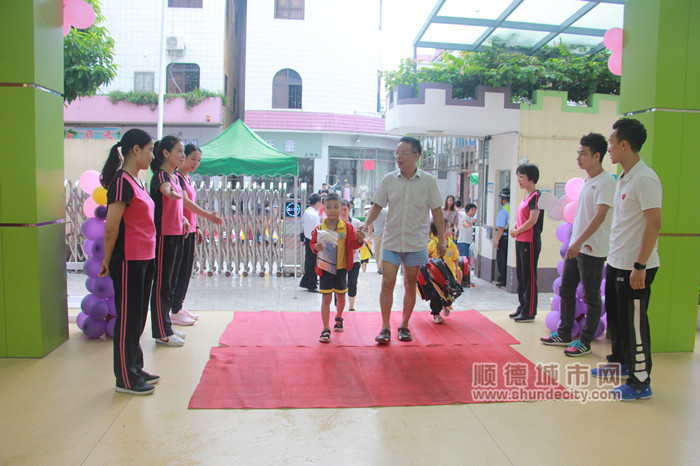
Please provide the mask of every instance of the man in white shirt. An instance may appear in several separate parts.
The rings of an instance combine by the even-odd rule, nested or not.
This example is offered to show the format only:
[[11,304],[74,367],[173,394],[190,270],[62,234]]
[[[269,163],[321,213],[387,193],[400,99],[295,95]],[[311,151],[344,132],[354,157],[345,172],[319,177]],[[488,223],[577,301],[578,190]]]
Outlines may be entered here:
[[[546,345],[567,346],[563,353],[568,356],[580,356],[591,352],[591,344],[600,321],[602,303],[600,293],[604,262],[609,250],[609,239],[612,216],[607,213],[613,205],[615,182],[612,176],[603,169],[602,160],[607,151],[607,140],[602,134],[591,133],[581,138],[577,154],[577,161],[580,168],[586,171],[587,176],[580,191],[569,246],[565,257],[559,294],[561,299],[561,319],[558,329],[546,338],[539,338]],[[576,312],[576,290],[580,281],[582,284],[585,304],[587,308],[585,325],[578,340],[572,341],[572,329]]]
[[435,179],[431,174],[416,168],[421,152],[421,144],[417,139],[410,137],[402,137],[395,153],[398,170],[387,174],[381,182],[373,198],[373,205],[363,227],[366,231],[378,217],[383,207],[388,206],[386,222],[383,237],[382,268],[383,272],[380,302],[383,324],[381,332],[374,340],[381,344],[390,342],[390,315],[393,302],[393,293],[399,266],[403,264],[404,270],[404,292],[402,321],[398,331],[399,341],[409,341],[413,339],[407,326],[415,304],[417,276],[420,266],[428,262],[427,246],[429,239],[430,224],[429,215],[431,211],[438,230],[438,254],[440,258],[445,254],[446,242],[442,209],[442,198]]
[[300,282],[299,286],[306,289],[310,292],[318,292],[317,287],[317,277],[315,269],[316,261],[316,255],[310,246],[311,237],[314,230],[321,222],[319,212],[323,204],[322,205],[321,194],[312,193],[309,197],[308,202],[309,206],[305,211],[302,218],[303,223],[305,252],[304,274]]
[[622,170],[616,186],[607,270],[605,295],[608,320],[608,329],[612,342],[612,353],[607,356],[608,365],[591,370],[594,376],[605,375],[606,371],[618,369],[622,375],[628,374],[627,382],[611,391],[625,401],[650,398],[653,394],[650,387],[650,374],[652,366],[650,346],[650,333],[647,312],[652,282],[660,264],[657,248],[657,241],[661,226],[662,186],[656,173],[641,160],[639,152],[646,139],[646,129],[638,120],[627,118],[616,121],[609,139],[609,151],[612,163],[620,163]]

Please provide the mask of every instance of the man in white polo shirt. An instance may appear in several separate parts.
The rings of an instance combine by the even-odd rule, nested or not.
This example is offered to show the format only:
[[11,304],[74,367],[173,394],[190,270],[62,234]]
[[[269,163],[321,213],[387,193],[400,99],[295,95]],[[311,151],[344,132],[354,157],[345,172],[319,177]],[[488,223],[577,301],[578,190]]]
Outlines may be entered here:
[[[561,307],[561,319],[558,329],[548,337],[539,339],[546,345],[567,346],[564,352],[567,356],[580,356],[591,352],[591,344],[600,321],[601,313],[601,300],[600,291],[604,263],[609,250],[609,240],[612,217],[608,212],[613,203],[615,188],[614,178],[602,168],[602,160],[607,151],[607,140],[602,134],[591,133],[581,138],[577,154],[577,160],[579,167],[586,171],[587,176],[580,191],[570,242],[565,258],[560,289]],[[586,308],[586,322],[579,339],[572,342],[572,329],[576,312],[576,292],[579,282],[582,283]]]
[[374,340],[381,344],[390,342],[390,315],[393,302],[393,294],[399,265],[404,265],[404,292],[402,321],[398,331],[399,341],[409,341],[413,339],[407,326],[415,304],[417,277],[420,266],[428,262],[427,246],[429,239],[430,220],[428,215],[431,211],[438,231],[438,257],[445,255],[446,243],[442,210],[442,198],[435,179],[432,175],[417,168],[417,163],[421,153],[421,144],[417,139],[410,137],[402,137],[395,152],[398,170],[388,173],[381,182],[372,200],[373,205],[362,228],[366,232],[379,215],[383,207],[388,207],[383,237],[382,264],[382,285],[380,295],[380,304],[383,323],[381,332]]
[[609,140],[609,151],[612,163],[619,163],[623,169],[616,186],[607,270],[605,295],[608,320],[608,328],[612,341],[612,353],[606,357],[609,364],[592,370],[593,376],[600,376],[609,370],[619,368],[621,375],[628,375],[627,382],[611,391],[625,401],[650,398],[652,394],[650,386],[651,359],[649,326],[647,312],[652,282],[660,264],[657,248],[657,240],[661,225],[662,187],[657,174],[641,160],[639,152],[646,139],[647,133],[643,125],[636,119],[619,119],[614,125]]

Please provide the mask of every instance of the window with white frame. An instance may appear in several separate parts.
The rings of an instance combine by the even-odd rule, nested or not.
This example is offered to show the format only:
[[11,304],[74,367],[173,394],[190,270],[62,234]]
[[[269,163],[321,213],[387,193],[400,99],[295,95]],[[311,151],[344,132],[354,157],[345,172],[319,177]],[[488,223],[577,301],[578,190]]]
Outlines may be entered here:
[[141,92],[154,92],[154,72],[134,72],[134,91]]
[[275,19],[304,19],[304,0],[275,0]]

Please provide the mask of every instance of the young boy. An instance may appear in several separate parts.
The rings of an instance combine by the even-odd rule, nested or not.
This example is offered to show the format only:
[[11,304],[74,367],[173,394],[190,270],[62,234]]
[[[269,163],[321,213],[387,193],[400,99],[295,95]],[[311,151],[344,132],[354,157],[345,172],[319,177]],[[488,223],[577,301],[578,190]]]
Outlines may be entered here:
[[537,265],[541,247],[541,234],[543,226],[543,216],[537,205],[541,194],[536,188],[536,184],[539,179],[539,170],[534,164],[524,163],[517,168],[517,181],[521,189],[525,190],[525,195],[518,207],[516,219],[516,227],[510,230],[510,234],[516,241],[516,270],[518,282],[518,291],[519,305],[516,311],[508,315],[517,322],[533,322],[537,311]]
[[341,207],[341,201],[339,195],[331,192],[325,199],[325,209],[326,217],[321,224],[314,229],[311,240],[311,248],[317,255],[316,273],[320,276],[320,283],[319,292],[323,295],[321,311],[324,328],[319,338],[320,342],[326,343],[330,342],[330,305],[334,291],[337,303],[337,313],[333,330],[337,332],[343,332],[343,320],[342,315],[345,304],[345,295],[348,291],[347,280],[347,273],[348,267],[352,268],[354,251],[362,246],[364,239],[364,233],[356,232],[352,225],[340,219]]
[[[447,246],[444,256],[440,257],[437,251],[437,238],[438,232],[435,224],[432,222],[430,226],[431,232],[430,240],[428,244],[428,251],[429,257],[443,259],[443,260],[457,280],[457,283],[461,283],[462,277],[462,273],[457,264],[459,253],[456,245],[449,237],[449,233],[446,233],[447,239]],[[439,324],[444,323],[444,319],[440,314],[441,309],[446,318],[451,310],[451,306],[444,306],[440,297],[436,293],[430,300],[431,313],[434,323]],[[448,222],[445,220],[445,231],[448,232]]]

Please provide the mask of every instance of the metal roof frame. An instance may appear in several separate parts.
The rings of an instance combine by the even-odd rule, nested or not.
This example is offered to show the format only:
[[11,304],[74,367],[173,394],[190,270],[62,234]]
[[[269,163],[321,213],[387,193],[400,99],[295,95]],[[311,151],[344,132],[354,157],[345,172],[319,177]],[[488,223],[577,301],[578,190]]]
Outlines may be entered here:
[[[604,47],[602,39],[607,29],[573,26],[580,20],[601,4],[614,4],[623,5],[627,0],[581,0],[582,6],[573,14],[558,24],[554,24],[514,21],[507,20],[527,0],[513,0],[495,19],[439,15],[440,11],[448,0],[437,0],[433,9],[413,41],[414,53],[416,59],[418,48],[430,48],[446,50],[473,51],[483,51],[483,44],[490,39],[499,28],[517,30],[539,32],[548,32],[545,36],[530,46],[527,54],[532,55],[562,34],[591,37],[600,37],[600,42],[587,53],[592,54],[601,51]],[[433,41],[427,41],[423,39],[430,26],[437,24],[442,24],[471,27],[487,28],[473,43],[464,43]]]

